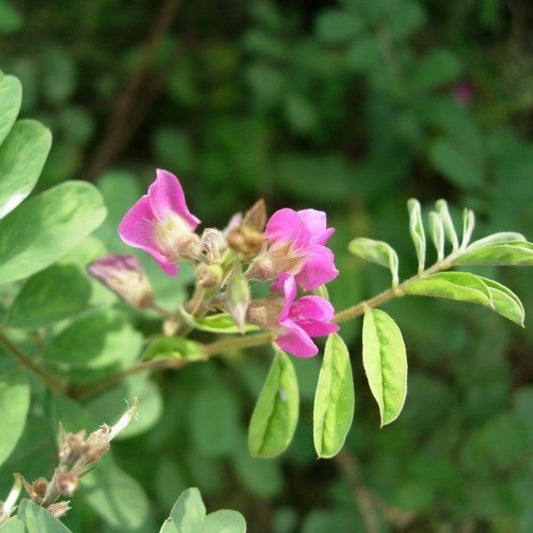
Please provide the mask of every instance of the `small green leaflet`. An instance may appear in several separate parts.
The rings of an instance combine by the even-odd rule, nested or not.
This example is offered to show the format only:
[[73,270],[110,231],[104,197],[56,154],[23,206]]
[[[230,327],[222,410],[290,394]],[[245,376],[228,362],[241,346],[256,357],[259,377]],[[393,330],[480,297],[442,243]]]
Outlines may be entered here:
[[24,533],[71,533],[71,530],[66,527],[61,521],[51,515],[47,510],[27,499],[23,499],[20,504],[17,511],[17,518],[24,523]]
[[426,240],[424,227],[421,212],[421,207],[419,201],[415,199],[410,199],[407,203],[410,221],[410,234],[415,247],[418,260],[418,271],[421,272],[424,270],[426,251]]
[[328,337],[315,395],[313,418],[313,437],[315,449],[319,457],[327,458],[336,455],[343,446],[346,436],[352,424],[355,400],[352,370],[348,351],[343,339],[335,333]]
[[195,317],[187,312],[182,305],[180,309],[180,314],[188,325],[195,329],[208,332],[223,334],[233,334],[247,332],[257,331],[260,329],[256,326],[251,324],[245,324],[242,332],[229,313],[220,313],[201,318]]
[[0,146],[12,127],[18,115],[22,99],[22,88],[19,80],[13,76],[3,74],[0,70]]
[[398,276],[398,258],[394,249],[386,242],[365,238],[356,238],[351,241],[348,246],[348,250],[355,255],[367,261],[389,268],[392,276],[392,282],[393,286],[397,286],[399,281]]
[[442,199],[436,202],[436,208],[439,215],[442,221],[444,229],[445,234],[447,238],[452,245],[454,251],[458,249],[459,245],[457,234],[449,211],[447,202]]
[[518,296],[505,286],[493,280],[479,276],[478,278],[484,282],[490,292],[494,310],[503,316],[523,327],[524,327],[525,312],[522,304]]
[[475,215],[473,211],[469,209],[463,209],[463,231],[461,245],[462,250],[467,246],[470,241],[475,225]]
[[405,293],[410,295],[429,296],[450,299],[478,304],[493,308],[491,293],[485,284],[475,275],[465,272],[442,272],[427,276],[405,284],[404,289]]
[[513,241],[504,243],[494,244],[482,247],[474,243],[466,249],[464,253],[454,260],[454,264],[461,265],[500,265],[523,266],[533,266],[533,243],[520,241]]
[[299,411],[299,395],[297,379],[294,367],[288,355],[282,351],[277,351],[251,417],[248,433],[248,444],[251,455],[259,457],[273,457],[282,453],[291,442],[297,423]]
[[430,231],[433,243],[437,252],[438,260],[441,261],[444,257],[445,238],[444,235],[444,226],[441,217],[435,211],[431,211],[429,215],[429,221]]
[[363,364],[371,391],[379,407],[381,422],[381,427],[394,421],[399,415],[405,402],[407,391],[407,363],[406,350],[400,330],[394,320],[386,312],[376,309],[370,309],[365,314],[363,324]]
[[189,488],[181,494],[171,510],[170,515],[165,521],[160,530],[160,533],[245,533],[246,529],[246,523],[244,518],[239,512],[231,510],[220,510],[206,515],[206,509],[200,493],[197,488]]
[[161,335],[153,339],[142,357],[143,361],[148,361],[162,359],[200,360],[206,358],[201,344],[183,337],[169,337]]

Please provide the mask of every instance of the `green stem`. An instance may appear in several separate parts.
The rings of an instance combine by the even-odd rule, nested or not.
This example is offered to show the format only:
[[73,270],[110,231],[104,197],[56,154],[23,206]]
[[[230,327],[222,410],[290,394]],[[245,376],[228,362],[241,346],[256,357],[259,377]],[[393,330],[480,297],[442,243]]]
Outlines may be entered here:
[[51,389],[56,394],[61,394],[64,392],[64,388],[60,379],[42,368],[38,365],[19,348],[6,337],[2,331],[0,331],[0,343],[7,351],[15,359],[23,366],[39,377],[47,387]]
[[[362,315],[369,309],[377,307],[388,301],[405,295],[405,287],[413,282],[442,270],[446,270],[453,266],[453,262],[463,250],[460,248],[422,272],[408,279],[397,286],[384,291],[370,299],[357,304],[336,314],[332,321],[336,323],[342,323]],[[115,375],[92,387],[74,391],[73,396],[84,396],[93,394],[119,382],[125,378],[140,372],[157,369],[168,368],[179,368],[193,362],[188,360],[162,359],[156,361],[142,362],[122,372]],[[247,336],[229,338],[204,345],[203,349],[206,359],[230,350],[247,348],[265,345],[273,341],[275,337],[272,333],[261,333]],[[198,301],[203,302],[204,294]]]

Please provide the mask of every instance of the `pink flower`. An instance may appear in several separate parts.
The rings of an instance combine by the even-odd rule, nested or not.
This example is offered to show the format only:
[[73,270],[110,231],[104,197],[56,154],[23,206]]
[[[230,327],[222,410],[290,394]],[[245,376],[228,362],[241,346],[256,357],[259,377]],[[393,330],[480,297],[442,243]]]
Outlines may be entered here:
[[334,309],[330,302],[320,296],[305,296],[296,300],[297,287],[294,276],[283,273],[271,288],[283,291],[285,302],[277,320],[278,327],[275,329],[278,334],[274,342],[282,349],[299,357],[310,357],[318,354],[318,348],[310,338],[324,336],[337,331],[339,327],[331,322],[334,315]]
[[297,283],[303,290],[311,290],[334,279],[339,273],[334,264],[334,254],[325,244],[333,232],[334,228],[327,228],[326,216],[324,212],[311,209],[297,211],[287,208],[276,211],[266,224],[265,235],[270,247],[253,262],[248,274],[251,279],[275,279],[283,272],[291,274],[295,277]]
[[120,223],[118,232],[121,239],[127,244],[144,250],[151,254],[165,272],[170,275],[176,275],[178,271],[178,264],[181,258],[191,258],[195,255],[198,244],[198,236],[193,233],[201,221],[190,213],[187,207],[183,191],[179,181],[172,173],[164,170],[158,169],[156,173],[156,180],[150,185],[147,195],[143,195],[126,214]]

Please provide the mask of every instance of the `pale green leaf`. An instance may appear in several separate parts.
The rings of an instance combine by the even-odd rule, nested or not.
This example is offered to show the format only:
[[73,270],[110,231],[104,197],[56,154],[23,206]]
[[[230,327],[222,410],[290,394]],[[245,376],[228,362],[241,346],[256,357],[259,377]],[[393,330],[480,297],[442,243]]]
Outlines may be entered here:
[[0,221],[0,283],[6,283],[24,278],[47,267],[79,243],[102,222],[106,214],[101,195],[93,185],[85,182],[72,181],[63,183],[31,199]]
[[[87,309],[92,294],[91,283],[86,274],[73,264],[63,265],[55,264],[29,278],[17,295],[9,311],[9,325],[18,328],[34,328],[46,326],[67,318],[73,318]],[[69,290],[64,290],[66,286]]]
[[204,359],[205,355],[201,344],[183,337],[175,337],[159,336],[152,340],[143,356],[143,360],[146,361],[162,359],[173,359],[196,360]]
[[[241,333],[241,330],[229,313],[220,313],[201,318],[195,317],[187,312],[182,305],[180,308],[180,314],[189,326],[195,329],[208,332],[222,334],[232,334]],[[250,324],[245,324],[242,332],[250,332],[260,330],[257,326]]]
[[242,514],[234,510],[223,509],[223,510],[216,511],[207,515],[200,533],[246,533],[246,523]]
[[328,337],[325,348],[324,357],[319,376],[314,403],[313,422],[313,437],[315,449],[319,457],[331,457],[337,454],[342,447],[352,423],[355,403],[353,377],[349,354],[344,342],[338,334],[334,333]]
[[441,199],[436,202],[437,211],[440,216],[442,220],[445,234],[448,240],[452,245],[454,251],[458,249],[459,243],[456,231],[449,211],[447,202]]
[[0,145],[1,145],[14,124],[19,112],[22,99],[22,88],[20,82],[16,77],[3,74],[0,70]]
[[473,242],[468,246],[467,251],[470,251],[475,249],[482,248],[492,245],[499,244],[513,244],[516,242],[527,242],[527,240],[522,234],[514,232],[498,232]]
[[478,246],[467,248],[464,253],[454,260],[454,264],[461,265],[501,265],[524,266],[533,266],[533,244],[528,242],[518,241],[501,244],[495,244],[482,247]]
[[386,242],[365,238],[356,238],[351,241],[348,246],[349,251],[355,255],[367,261],[389,268],[392,278],[393,286],[398,285],[398,258],[394,249]]
[[195,533],[201,531],[206,515],[206,509],[200,493],[198,489],[193,487],[183,491],[172,508],[170,516],[179,533]]
[[465,272],[440,272],[405,284],[404,289],[405,293],[410,295],[427,296],[443,298],[478,304],[493,308],[491,293],[483,281],[473,274]]
[[398,417],[404,405],[407,392],[407,363],[406,350],[400,330],[394,320],[382,310],[372,309],[365,313],[363,325],[363,364],[371,391],[378,404],[382,426],[392,422]]
[[30,387],[28,382],[27,375],[16,366],[6,365],[0,373],[0,420],[2,420],[2,430],[0,434],[0,465],[4,462],[12,452],[22,433],[25,425],[30,403]]
[[52,137],[50,131],[37,121],[33,120],[19,120],[15,124],[0,147],[0,219],[17,207],[29,194],[37,182],[51,147]]
[[251,417],[248,434],[248,445],[252,455],[263,457],[273,457],[282,453],[291,442],[297,423],[299,411],[299,396],[298,385],[295,371],[289,356],[282,351],[277,351]]
[[521,301],[515,293],[505,286],[493,280],[480,276],[479,277],[485,284],[490,292],[494,310],[503,316],[523,327],[524,326],[525,312]]
[[438,260],[441,261],[444,257],[445,238],[444,231],[444,226],[441,218],[437,212],[431,211],[429,215],[429,223],[431,236],[438,256]]
[[27,499],[23,499],[18,508],[17,516],[24,524],[24,529],[25,533],[71,533],[71,530],[66,527],[61,521],[51,515],[47,510]]
[[473,211],[469,209],[463,209],[463,231],[461,244],[461,248],[466,248],[466,247],[470,241],[474,229],[475,223],[475,215]]
[[23,520],[22,522],[17,516],[13,516],[5,522],[0,525],[0,533],[25,533],[26,531]]
[[418,260],[418,271],[421,272],[424,270],[426,251],[426,239],[424,227],[422,219],[421,208],[419,201],[415,199],[411,199],[407,202],[410,221],[410,234],[415,247]]

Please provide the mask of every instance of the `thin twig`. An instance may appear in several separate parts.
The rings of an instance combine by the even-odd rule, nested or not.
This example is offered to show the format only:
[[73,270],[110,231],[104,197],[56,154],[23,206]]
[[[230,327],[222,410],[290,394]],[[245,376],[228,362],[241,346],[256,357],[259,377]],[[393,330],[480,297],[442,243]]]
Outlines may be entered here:
[[37,364],[17,346],[14,344],[0,331],[0,345],[4,346],[9,354],[26,368],[32,372],[40,378],[46,386],[56,394],[61,394],[65,391],[60,379],[42,368]]
[[131,115],[136,113],[134,104],[140,95],[143,82],[155,61],[160,44],[169,30],[180,4],[180,0],[167,0],[162,6],[150,31],[141,60],[131,74],[115,103],[114,110],[101,143],[97,149],[92,163],[86,171],[86,177],[91,178],[99,174],[125,146],[135,131],[131,126]]

